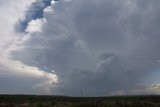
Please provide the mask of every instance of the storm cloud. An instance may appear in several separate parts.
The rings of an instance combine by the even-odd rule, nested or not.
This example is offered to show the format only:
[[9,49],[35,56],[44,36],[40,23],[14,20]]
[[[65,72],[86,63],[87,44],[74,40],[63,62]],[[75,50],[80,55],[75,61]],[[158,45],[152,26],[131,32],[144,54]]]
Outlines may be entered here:
[[[35,67],[41,72],[45,72],[49,75],[53,75],[54,72],[59,84],[50,84],[49,90],[54,94],[72,95],[76,96],[80,95],[80,91],[83,89],[84,95],[88,96],[132,94],[140,94],[159,93],[157,90],[158,84],[145,86],[140,81],[148,81],[144,78],[159,67],[160,52],[159,49],[160,44],[159,29],[160,25],[159,20],[160,17],[159,12],[160,8],[159,5],[160,1],[154,0],[106,0],[59,0],[58,2],[52,1],[50,6],[43,9],[43,17],[31,20],[26,24],[24,36],[29,37],[19,45],[24,48],[17,50],[10,50],[10,60],[19,61],[28,67]],[[49,86],[48,82],[46,86]]]
[[33,2],[35,2],[35,0],[26,1],[16,0],[11,0],[5,1],[7,0],[1,0],[0,7],[1,12],[0,19],[0,30],[1,28],[0,37],[0,86],[1,84],[0,93],[3,94],[50,94],[50,89],[53,87],[52,82],[56,82],[58,78],[55,74],[51,73],[45,72],[36,67],[32,66],[25,65],[23,62],[17,60],[13,60],[11,55],[12,51],[17,51],[23,49],[23,42],[27,40],[28,36],[27,34],[18,32],[14,29],[18,21],[25,18],[25,13]]

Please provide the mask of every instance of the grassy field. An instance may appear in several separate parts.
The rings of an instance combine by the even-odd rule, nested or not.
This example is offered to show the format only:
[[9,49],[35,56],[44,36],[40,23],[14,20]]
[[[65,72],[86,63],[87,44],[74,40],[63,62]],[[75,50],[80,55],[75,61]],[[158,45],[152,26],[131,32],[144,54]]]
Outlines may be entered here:
[[0,95],[0,107],[160,107],[160,96],[156,96],[152,95],[148,96],[128,96],[102,97],[75,97],[57,96],[43,96],[25,95]]

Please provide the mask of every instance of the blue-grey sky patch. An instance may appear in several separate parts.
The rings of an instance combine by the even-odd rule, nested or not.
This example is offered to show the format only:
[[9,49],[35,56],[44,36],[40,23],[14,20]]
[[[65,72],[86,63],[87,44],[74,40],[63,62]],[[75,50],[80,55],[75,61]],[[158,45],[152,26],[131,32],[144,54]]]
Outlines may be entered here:
[[43,18],[43,10],[47,7],[51,5],[51,1],[53,0],[45,0],[39,1],[37,0],[36,2],[32,3],[32,4],[28,10],[26,11],[25,15],[25,19],[23,20],[19,20],[18,24],[15,26],[16,30],[19,32],[25,32],[26,27],[27,27],[29,22],[32,20],[34,20],[38,18]]

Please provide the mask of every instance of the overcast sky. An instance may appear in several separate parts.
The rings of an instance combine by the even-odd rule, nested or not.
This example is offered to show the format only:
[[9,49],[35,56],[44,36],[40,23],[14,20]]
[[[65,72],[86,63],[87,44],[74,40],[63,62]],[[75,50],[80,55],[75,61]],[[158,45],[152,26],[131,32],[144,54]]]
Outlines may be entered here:
[[0,94],[35,94],[64,95],[79,96],[82,89],[85,96],[96,96],[119,95],[144,94],[160,94],[160,29],[160,4],[160,0],[60,0],[57,2],[50,0],[0,0],[0,31]]

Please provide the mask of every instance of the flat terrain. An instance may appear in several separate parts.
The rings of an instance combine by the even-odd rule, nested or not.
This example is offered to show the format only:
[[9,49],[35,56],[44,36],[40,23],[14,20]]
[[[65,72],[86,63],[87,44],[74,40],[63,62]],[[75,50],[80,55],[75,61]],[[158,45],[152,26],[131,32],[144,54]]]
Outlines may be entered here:
[[102,97],[76,97],[58,96],[44,96],[26,95],[0,95],[0,107],[160,107],[160,96],[151,95],[145,96],[128,96]]

